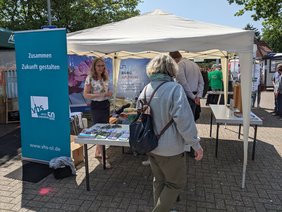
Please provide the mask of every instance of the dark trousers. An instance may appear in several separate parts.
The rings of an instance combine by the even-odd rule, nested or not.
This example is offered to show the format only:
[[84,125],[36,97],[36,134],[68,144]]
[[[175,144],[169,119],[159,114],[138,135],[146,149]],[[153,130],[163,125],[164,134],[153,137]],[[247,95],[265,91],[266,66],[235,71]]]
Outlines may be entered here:
[[97,123],[109,123],[110,111],[110,104],[108,100],[104,100],[106,101],[91,101],[91,113],[92,117],[93,125]]
[[256,99],[257,101],[257,106],[261,105],[260,104],[261,95],[261,91],[257,90],[255,91],[253,91],[251,96],[252,100],[251,104],[252,102],[252,107],[256,106],[255,105]]
[[278,104],[277,97],[274,93],[274,112],[277,113],[278,111]]
[[277,113],[276,111],[277,115],[278,115],[282,117],[282,93],[278,93],[277,98]]
[[192,112],[194,116],[195,119],[195,115],[196,107],[195,101],[188,97],[187,97],[189,104],[191,108]]
[[[187,96],[188,101],[191,108],[192,112],[194,116],[194,119],[195,121],[199,119],[200,115],[201,109],[200,105],[198,105],[196,104],[194,99],[192,99]],[[196,93],[198,92],[193,92],[194,95],[198,94]]]
[[172,207],[181,191],[185,188],[186,182],[186,156],[184,152],[178,155],[172,156],[161,156],[149,153],[150,164],[154,178],[153,179],[153,187],[154,203],[154,207],[153,212],[166,212],[170,211],[171,207]]
[[190,99],[192,98],[187,97],[188,101],[192,111],[194,117],[194,121],[198,120],[200,116],[201,109],[200,105],[197,105],[194,100]]
[[[195,123],[197,119],[198,120],[200,116],[201,109],[200,105],[197,105],[194,100],[190,98],[187,95],[188,102],[189,102],[194,118]],[[190,154],[193,158],[194,157],[194,153],[195,154],[193,149],[191,148]],[[197,92],[193,92],[194,96]]]

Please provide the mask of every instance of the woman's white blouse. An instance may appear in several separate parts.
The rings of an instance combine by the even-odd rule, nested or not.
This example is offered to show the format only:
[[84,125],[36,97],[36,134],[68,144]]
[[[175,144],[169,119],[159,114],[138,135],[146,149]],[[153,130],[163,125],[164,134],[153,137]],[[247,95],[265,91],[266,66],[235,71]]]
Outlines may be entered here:
[[[108,92],[109,86],[109,81],[99,80],[95,80],[90,76],[88,75],[85,81],[86,86],[87,85],[91,84],[91,94],[99,94]],[[96,101],[103,101],[109,99],[109,97],[96,97],[91,99],[91,100]]]

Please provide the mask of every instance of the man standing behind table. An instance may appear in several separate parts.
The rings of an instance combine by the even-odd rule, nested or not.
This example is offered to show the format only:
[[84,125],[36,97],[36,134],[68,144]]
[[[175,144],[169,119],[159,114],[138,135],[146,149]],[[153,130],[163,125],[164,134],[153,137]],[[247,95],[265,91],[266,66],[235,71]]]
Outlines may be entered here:
[[[169,54],[175,61],[178,65],[179,70],[176,79],[182,86],[183,87],[186,94],[194,116],[196,122],[198,115],[200,114],[196,114],[196,113],[200,107],[200,98],[202,97],[203,93],[204,86],[204,82],[199,66],[195,63],[189,60],[190,59],[183,58],[179,51],[174,51],[176,52],[170,52]],[[196,107],[198,107],[198,108],[196,111]]]
[[[200,105],[200,98],[202,97],[203,93],[204,86],[204,82],[199,66],[195,63],[189,60],[190,59],[183,58],[179,51],[174,51],[176,52],[170,52],[169,54],[175,61],[178,65],[178,73],[176,76],[176,80],[181,84],[184,89],[193,114],[194,115],[194,119],[195,121],[199,118],[201,110]],[[195,153],[193,149],[187,146],[185,148],[186,152],[189,148],[190,150],[190,156],[193,157]]]

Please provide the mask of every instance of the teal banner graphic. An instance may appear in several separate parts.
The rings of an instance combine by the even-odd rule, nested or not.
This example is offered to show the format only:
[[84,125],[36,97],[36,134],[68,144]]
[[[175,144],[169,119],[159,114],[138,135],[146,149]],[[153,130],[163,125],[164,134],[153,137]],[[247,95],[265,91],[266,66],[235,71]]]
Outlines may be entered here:
[[15,38],[16,58],[18,89],[21,129],[22,155],[23,159],[46,162],[49,162],[52,158],[62,156],[70,156],[70,132],[68,86],[68,70],[66,36],[66,29],[54,29],[50,30],[40,30],[16,32],[14,36]]

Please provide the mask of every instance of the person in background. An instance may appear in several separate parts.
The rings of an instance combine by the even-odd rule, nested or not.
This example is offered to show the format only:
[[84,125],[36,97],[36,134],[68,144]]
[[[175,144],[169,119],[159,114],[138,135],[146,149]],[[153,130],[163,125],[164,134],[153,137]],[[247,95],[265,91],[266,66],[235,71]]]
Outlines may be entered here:
[[203,93],[204,86],[204,82],[199,66],[195,63],[189,60],[190,59],[183,58],[179,51],[173,51],[175,52],[170,52],[169,54],[175,61],[178,65],[178,74],[176,75],[176,79],[183,87],[187,97],[193,113],[194,117],[200,116],[199,115],[195,115],[197,105],[199,108],[200,106],[200,98],[202,97]]
[[191,108],[187,100],[186,95],[181,85],[175,82],[173,78],[177,75],[177,65],[169,55],[165,54],[160,54],[151,60],[147,66],[146,71],[150,79],[150,83],[148,84],[147,88],[142,90],[137,102],[137,108],[141,108],[142,102],[145,97],[145,91],[147,100],[149,99],[153,91],[160,83],[165,82],[156,92],[151,101],[150,106],[153,112],[152,114],[155,133],[158,134],[165,125],[173,118],[173,122],[162,135],[159,140],[156,148],[148,154],[153,175],[153,184],[154,206],[153,212],[169,212],[181,191],[185,188],[186,180],[186,158],[184,152],[184,148],[185,144],[190,144],[195,151],[195,160],[201,160],[203,156],[203,150],[199,142],[201,140],[198,136],[196,127]]
[[256,100],[257,100],[257,106],[259,109],[260,105],[260,101],[261,93],[260,87],[261,77],[261,69],[259,64],[254,64],[252,79],[252,96],[251,94],[252,100],[252,106],[254,109]]
[[276,115],[280,117],[280,120],[282,120],[282,64],[279,64],[277,67],[277,71],[279,76],[276,84],[277,86],[277,88],[275,94],[276,99],[277,103]]
[[273,110],[272,115],[276,116],[278,111],[277,98],[277,90],[278,88],[280,75],[278,71],[278,66],[281,64],[279,64],[276,69],[276,71],[273,75],[272,78],[272,82],[274,89],[274,112]]
[[208,72],[206,67],[203,67],[199,70],[201,70],[201,72],[204,82],[204,86],[203,93],[202,97],[205,97],[209,88],[209,87]]
[[[110,104],[109,99],[112,95],[112,93],[109,89],[109,77],[106,68],[104,60],[101,58],[96,58],[93,62],[90,72],[85,81],[84,90],[84,97],[91,100],[91,113],[92,117],[93,125],[97,123],[109,123],[110,111]],[[96,149],[95,156],[97,158],[102,158],[102,148],[106,148],[101,145],[96,145]],[[111,168],[110,164],[107,159],[105,164],[106,168]]]
[[[214,64],[212,67],[212,71],[208,73],[208,76],[212,92],[213,91],[222,91],[223,89],[223,75],[221,69],[221,65],[219,64]],[[217,104],[219,96],[218,94],[213,94],[212,98],[210,100],[209,104]]]
[[[204,81],[199,67],[196,63],[191,61],[191,60],[184,58],[182,56],[179,51],[173,51],[175,52],[170,52],[169,54],[174,60],[178,65],[178,72],[176,76],[176,80],[183,86],[185,92],[192,111],[194,118],[195,122],[200,116],[201,109],[200,104],[200,98],[202,97],[203,93],[204,85]],[[187,148],[191,150],[190,151],[189,153],[191,157],[194,157],[194,150],[191,148]]]

